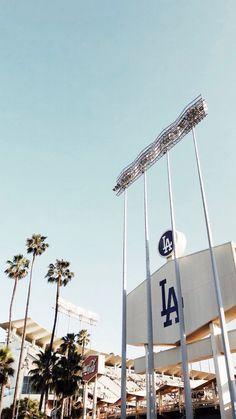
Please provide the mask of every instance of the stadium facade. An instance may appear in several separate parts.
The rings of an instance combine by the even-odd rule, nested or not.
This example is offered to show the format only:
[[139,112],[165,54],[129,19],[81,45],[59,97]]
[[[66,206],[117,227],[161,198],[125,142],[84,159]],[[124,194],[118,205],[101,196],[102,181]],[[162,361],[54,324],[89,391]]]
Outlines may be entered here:
[[[197,417],[215,417],[228,418],[232,417],[230,407],[228,382],[225,372],[224,358],[217,309],[212,282],[212,277],[208,249],[179,258],[186,327],[186,334],[193,407]],[[181,417],[184,411],[183,372],[182,374],[178,322],[178,307],[175,292],[175,274],[173,260],[169,260],[151,276],[153,329],[154,346],[160,350],[154,353],[155,385],[157,414],[161,417]],[[96,417],[104,418],[111,417],[120,417],[121,391],[121,356],[103,353],[105,364],[104,373],[99,375],[97,383],[97,410]],[[225,316],[228,322],[236,318],[236,243],[229,242],[214,248],[223,299]],[[40,349],[44,350],[50,341],[51,333],[29,318],[27,322],[24,361],[20,379],[20,396],[39,400],[39,396],[32,391],[29,373]],[[131,345],[143,346],[147,340],[146,295],[145,280],[129,294],[127,300],[127,342]],[[146,360],[144,356],[133,360],[127,360],[127,416],[146,416]],[[11,349],[17,366],[23,329],[23,319],[12,322]],[[14,377],[4,393],[4,406],[9,406],[12,401],[15,385]],[[207,368],[199,370],[196,366],[202,361],[213,359],[214,367],[211,371]],[[94,382],[88,384],[88,409],[92,411]],[[236,352],[236,330],[230,330],[229,335],[231,352]],[[51,394],[48,412],[49,417],[57,417],[53,408],[54,400]],[[86,349],[86,356],[99,355],[98,350]],[[58,347],[62,341],[58,338],[54,339],[54,350]],[[4,330],[8,330],[9,323],[0,324]]]

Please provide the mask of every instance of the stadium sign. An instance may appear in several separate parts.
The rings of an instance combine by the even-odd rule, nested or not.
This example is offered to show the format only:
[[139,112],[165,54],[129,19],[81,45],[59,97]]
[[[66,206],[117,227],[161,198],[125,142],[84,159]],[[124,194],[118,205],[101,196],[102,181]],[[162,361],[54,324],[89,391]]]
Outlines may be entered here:
[[[214,297],[214,287],[212,279],[212,273],[209,263],[209,250],[207,249],[179,258],[179,263],[181,275],[181,283],[185,321],[185,328],[187,340],[192,342],[209,335],[209,323],[218,318],[218,312],[215,298]],[[176,282],[174,261],[170,260],[153,273],[151,277],[153,330],[153,339],[154,345],[175,345],[179,343],[179,310],[177,296]],[[236,243],[229,242],[215,247],[214,251],[219,272],[219,279],[222,292],[223,308],[225,312],[226,322],[236,319]],[[146,286],[145,280],[129,293],[127,297],[127,344],[137,346],[144,345],[147,341]]]
[[159,241],[158,248],[159,254],[163,257],[168,257],[173,253],[174,249],[173,234],[172,230],[169,230],[162,234],[162,235]]
[[86,357],[83,363],[83,367],[82,376],[83,381],[88,382],[92,380],[99,374],[103,374],[105,361],[104,360],[104,356],[100,355],[91,355],[87,357]]
[[[159,241],[158,246],[158,251],[161,256],[170,259],[174,252],[174,242],[173,231],[171,230],[166,230],[162,235]],[[185,235],[181,232],[175,230],[175,243],[176,249],[178,256],[179,257],[183,256],[184,253],[186,248],[186,239]]]
[[162,304],[161,317],[165,316],[165,320],[163,324],[164,328],[172,325],[172,321],[171,317],[172,313],[175,313],[175,323],[179,323],[179,314],[177,297],[176,295],[174,286],[169,287],[166,291],[166,287],[167,281],[168,280],[164,279],[159,282],[159,284],[161,288]]

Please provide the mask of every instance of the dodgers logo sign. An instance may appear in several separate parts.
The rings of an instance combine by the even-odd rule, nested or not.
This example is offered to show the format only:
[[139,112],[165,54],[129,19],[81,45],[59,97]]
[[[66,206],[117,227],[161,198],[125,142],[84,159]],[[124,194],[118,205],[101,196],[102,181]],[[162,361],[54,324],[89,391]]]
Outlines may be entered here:
[[96,355],[91,355],[84,359],[83,366],[82,375],[83,381],[87,382],[91,380],[91,379],[95,377],[98,371],[98,356]]
[[173,252],[174,248],[173,235],[172,230],[168,230],[162,235],[159,241],[158,248],[158,250],[161,256],[166,257],[170,256]]
[[171,326],[174,319],[175,323],[179,323],[179,318],[178,303],[174,287],[173,286],[168,288],[166,288],[167,283],[167,279],[163,279],[163,280],[159,282],[160,288],[161,286],[162,306],[161,317],[165,318],[163,325],[165,327]]

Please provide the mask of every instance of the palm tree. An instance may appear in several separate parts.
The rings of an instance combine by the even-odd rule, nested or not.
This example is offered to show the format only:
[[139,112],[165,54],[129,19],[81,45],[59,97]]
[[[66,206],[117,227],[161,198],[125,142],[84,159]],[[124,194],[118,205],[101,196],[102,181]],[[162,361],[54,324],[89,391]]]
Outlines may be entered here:
[[[73,364],[76,369],[76,376],[82,370],[82,366],[81,361],[82,360],[81,355],[78,354],[77,345],[77,334],[72,333],[68,333],[66,336],[62,337],[62,341],[63,341],[57,351],[58,354],[63,355],[67,360],[67,364],[69,361],[69,368],[70,370]],[[73,384],[75,386],[75,390],[71,394],[67,394],[68,400],[68,405],[70,414],[71,414],[72,404],[72,399],[78,389],[79,389],[78,384],[81,380],[77,376],[75,380],[72,376],[72,381],[76,381],[77,385]],[[57,373],[56,375],[58,380],[58,373],[60,372],[60,368],[59,371],[56,364],[56,369]],[[57,390],[63,386],[61,382],[61,387],[56,384],[55,389]],[[64,361],[60,361],[58,366],[62,366]],[[65,384],[68,388],[68,379]],[[62,407],[61,415],[63,411],[64,407],[63,405]],[[64,405],[64,401],[62,404]]]
[[64,337],[62,337],[62,342],[58,350],[58,353],[69,357],[72,352],[76,351],[76,346],[77,340],[76,342],[77,335],[73,333],[69,333]]
[[[85,349],[86,345],[90,342],[90,334],[89,334],[87,329],[81,329],[77,336],[77,342],[82,348],[81,354],[82,358],[82,369],[83,367],[84,357],[85,353]],[[82,382],[82,396],[84,399],[84,382]],[[86,409],[84,405],[83,408],[83,415],[85,415],[85,413]]]
[[14,374],[14,370],[12,367],[12,365],[14,361],[14,359],[11,352],[8,347],[9,346],[7,346],[0,349],[0,416],[1,418],[2,405],[4,390],[5,387],[8,382],[9,376],[13,376]]
[[13,402],[12,419],[15,419],[16,408],[17,394],[18,396],[19,379],[22,363],[23,352],[25,340],[27,321],[29,305],[31,291],[32,279],[33,269],[36,256],[42,255],[49,246],[45,241],[48,238],[39,234],[33,234],[31,238],[26,240],[27,253],[32,254],[32,258],[30,272],[30,278],[28,288],[27,300],[26,302],[24,322],[19,359],[18,366],[14,395]]
[[[49,346],[48,357],[48,366],[50,363],[50,357],[52,352],[55,333],[57,321],[59,305],[59,301],[60,291],[61,286],[66,286],[71,280],[74,276],[74,273],[69,270],[70,263],[68,261],[64,261],[63,259],[59,260],[57,259],[54,265],[52,262],[49,266],[48,271],[45,278],[47,278],[49,283],[56,283],[57,285],[56,293],[55,312],[54,320],[51,337]],[[42,401],[45,393],[45,405],[46,407],[47,399],[48,395],[46,389],[46,383],[42,386],[41,395],[41,399]],[[40,409],[42,406],[40,403]]]
[[[41,393],[42,387],[45,386],[49,390],[52,384],[52,370],[58,358],[57,354],[53,353],[51,357],[50,355],[50,361],[48,365],[48,361],[49,353],[48,355],[49,348],[44,351],[46,352],[40,351],[37,356],[37,359],[33,361],[33,365],[36,367],[29,371],[29,373],[31,376],[31,382],[34,389],[39,393]],[[42,401],[43,394],[41,394],[41,398],[39,402],[39,410],[41,410],[41,408],[43,400]]]
[[10,303],[9,312],[9,323],[6,346],[9,346],[10,337],[11,333],[11,329],[12,309],[14,300],[17,286],[18,282],[18,280],[25,278],[28,274],[29,260],[24,257],[23,255],[19,254],[13,257],[13,261],[9,260],[6,263],[8,264],[8,268],[5,270],[5,274],[7,274],[9,278],[13,278],[14,280],[14,284]]
[[72,334],[68,334],[64,339],[63,337],[63,342],[58,350],[58,354],[61,355],[58,360],[53,369],[53,386],[57,395],[61,397],[61,419],[63,419],[64,407],[64,402],[67,397],[68,399],[69,409],[69,417],[71,417],[71,400],[73,396],[75,396],[79,388],[79,384],[81,380],[80,374],[81,370],[81,356],[78,352],[76,346],[76,335]]
[[48,271],[45,277],[47,278],[49,283],[56,283],[57,285],[56,296],[55,311],[54,322],[51,337],[49,348],[51,352],[52,351],[53,345],[53,341],[54,339],[56,326],[58,313],[59,303],[60,290],[61,286],[66,286],[71,280],[74,276],[74,273],[69,270],[70,263],[68,261],[64,261],[63,259],[59,260],[57,259],[55,263],[55,264],[50,263]]
[[82,353],[81,351],[83,361],[84,357],[85,348],[88,344],[90,341],[90,335],[86,329],[81,329],[77,336],[78,336],[77,342],[82,348]]
[[61,419],[63,419],[64,403],[66,398],[72,399],[70,398],[75,395],[78,390],[80,381],[81,381],[80,374],[81,368],[80,363],[80,359],[81,359],[79,354],[74,353],[69,355],[71,356],[69,357],[62,356],[55,367],[54,372],[54,388],[57,395],[61,397]]

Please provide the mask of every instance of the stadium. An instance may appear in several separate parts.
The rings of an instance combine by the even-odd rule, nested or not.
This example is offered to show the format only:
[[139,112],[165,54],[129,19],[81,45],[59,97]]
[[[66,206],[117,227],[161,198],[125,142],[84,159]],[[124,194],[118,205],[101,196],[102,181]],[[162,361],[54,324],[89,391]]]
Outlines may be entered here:
[[[208,249],[179,258],[182,283],[182,291],[185,304],[186,333],[192,404],[195,416],[200,418],[209,417],[231,417],[229,388],[225,368],[221,336],[219,332],[219,322],[215,300],[212,296],[213,292]],[[185,409],[185,401],[183,375],[181,364],[181,349],[179,341],[178,318],[178,310],[175,304],[175,273],[173,260],[169,260],[151,276],[153,299],[153,323],[155,387],[155,404],[158,417],[183,417]],[[119,355],[109,354],[85,348],[85,361],[100,359],[101,365],[87,381],[87,401],[81,399],[81,417],[116,418],[121,417],[121,370],[122,360]],[[29,317],[27,323],[23,365],[20,378],[20,398],[39,399],[40,395],[33,390],[29,371],[34,368],[33,363],[40,350],[45,350],[50,341],[52,334]],[[236,243],[230,242],[214,248],[222,291],[225,315],[227,322],[232,322],[236,314],[235,296],[236,288]],[[126,415],[132,417],[142,417],[147,415],[146,357],[126,361]],[[146,280],[129,293],[127,300],[127,342],[131,345],[144,346],[147,340],[145,287]],[[11,350],[17,365],[24,321],[20,319],[12,322]],[[14,378],[9,382],[4,395],[4,406],[11,406],[15,384]],[[52,393],[49,397],[47,411],[48,417],[58,417],[55,397]],[[236,330],[230,330],[229,337],[231,352],[236,352]],[[54,351],[61,343],[61,339],[55,337],[53,345]],[[9,322],[0,325],[4,330],[8,330]],[[86,412],[83,413],[83,403],[86,403]]]

